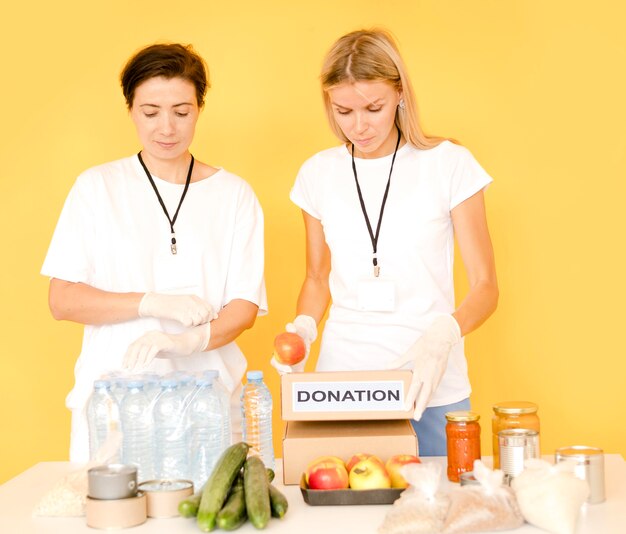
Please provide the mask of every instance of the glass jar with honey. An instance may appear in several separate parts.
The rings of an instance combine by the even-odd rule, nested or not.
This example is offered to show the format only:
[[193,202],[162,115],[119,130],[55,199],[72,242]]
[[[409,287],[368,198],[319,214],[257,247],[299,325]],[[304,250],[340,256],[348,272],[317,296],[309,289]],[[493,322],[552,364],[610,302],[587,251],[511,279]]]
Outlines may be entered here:
[[[516,429],[520,429],[535,430],[539,435],[540,429],[539,417],[537,413],[538,407],[536,403],[525,401],[509,401],[497,403],[492,406],[494,413],[492,420],[493,469],[500,468],[500,463],[498,434],[501,430]],[[540,458],[539,447],[539,443],[537,443],[538,451]]]
[[481,458],[479,414],[469,411],[455,411],[444,414],[447,420],[446,428],[447,446],[447,475],[449,480],[455,482],[459,482],[461,473],[473,471],[474,461]]

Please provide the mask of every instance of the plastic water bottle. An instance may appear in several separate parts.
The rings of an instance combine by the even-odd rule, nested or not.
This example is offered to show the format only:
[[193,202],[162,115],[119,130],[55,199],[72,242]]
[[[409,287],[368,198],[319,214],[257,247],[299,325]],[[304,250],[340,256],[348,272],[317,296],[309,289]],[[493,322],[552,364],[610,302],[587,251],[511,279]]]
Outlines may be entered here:
[[213,388],[215,389],[219,396],[222,409],[223,432],[222,433],[224,449],[232,444],[232,430],[231,407],[231,397],[230,393],[224,385],[219,376],[219,371],[215,370],[207,370],[203,372],[205,377],[213,379]]
[[259,456],[267,468],[274,469],[274,456],[272,434],[272,399],[270,391],[264,383],[262,371],[247,371],[247,381],[241,396],[242,412],[243,440],[250,445],[249,455]]
[[161,393],[155,402],[153,411],[155,459],[155,477],[159,479],[189,479],[189,472],[187,458],[188,454],[186,422],[184,418],[184,398],[179,388],[178,380],[170,378],[161,379]]
[[196,380],[196,389],[195,394],[187,410],[187,416],[190,439],[189,445],[190,457],[190,470],[195,489],[201,489],[209,477],[218,459],[225,448],[223,436],[222,407],[218,392],[214,388],[214,382],[212,378],[201,377]]
[[136,465],[138,469],[138,477],[140,481],[153,478],[152,429],[150,402],[144,390],[144,383],[140,380],[129,380],[126,384],[126,391],[120,406],[120,417],[123,436],[122,441],[122,459],[124,463]]
[[112,385],[110,381],[101,379],[94,382],[93,391],[88,403],[87,408],[90,459],[93,460],[97,452],[103,444],[111,431],[119,428],[119,406],[111,390]]

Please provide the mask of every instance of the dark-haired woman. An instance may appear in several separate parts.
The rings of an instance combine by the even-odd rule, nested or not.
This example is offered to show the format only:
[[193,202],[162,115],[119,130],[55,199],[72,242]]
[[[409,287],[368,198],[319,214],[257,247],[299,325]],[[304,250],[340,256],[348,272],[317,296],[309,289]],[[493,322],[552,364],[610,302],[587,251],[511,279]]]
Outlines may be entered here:
[[236,402],[246,361],[234,340],[267,310],[264,281],[263,214],[252,188],[240,177],[194,159],[189,150],[209,82],[205,62],[191,47],[177,44],[156,44],[140,50],[128,62],[121,75],[122,90],[142,148],[138,154],[89,169],[80,175],[68,195],[41,272],[50,277],[49,304],[54,318],[85,324],[82,350],[75,367],[75,385],[65,401],[72,414],[70,461],[84,461],[89,457],[85,407],[94,380],[104,374],[121,369],[154,371],[160,374],[179,369],[191,371],[217,369]]

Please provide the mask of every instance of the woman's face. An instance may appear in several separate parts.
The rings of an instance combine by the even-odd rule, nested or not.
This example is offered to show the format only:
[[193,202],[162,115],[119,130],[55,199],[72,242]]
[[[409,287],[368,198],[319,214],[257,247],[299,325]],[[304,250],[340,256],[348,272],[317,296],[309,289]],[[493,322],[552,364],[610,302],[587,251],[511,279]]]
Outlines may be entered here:
[[186,155],[193,138],[199,114],[196,91],[195,87],[192,82],[178,77],[173,78],[155,77],[147,80],[139,85],[135,90],[134,98],[131,110],[131,117],[136,127],[139,139],[143,147],[142,152],[150,158],[170,160]]
[[363,158],[377,158],[393,153],[397,139],[397,135],[394,123],[397,107],[402,94],[388,82],[380,81],[363,81],[351,83],[343,83],[328,90],[328,94],[334,117],[345,136],[354,144],[354,155]]

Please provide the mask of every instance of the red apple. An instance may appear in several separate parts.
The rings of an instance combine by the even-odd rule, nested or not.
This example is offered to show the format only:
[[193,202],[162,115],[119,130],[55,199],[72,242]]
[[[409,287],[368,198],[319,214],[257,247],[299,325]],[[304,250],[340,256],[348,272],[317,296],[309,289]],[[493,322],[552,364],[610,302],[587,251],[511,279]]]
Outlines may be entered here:
[[274,343],[274,358],[280,363],[286,365],[294,365],[300,362],[304,359],[306,352],[306,348],[304,340],[297,334],[288,332],[284,332],[275,337]]
[[349,479],[348,474],[343,464],[332,460],[322,460],[324,461],[314,463],[307,468],[306,477],[308,485],[310,489],[325,490],[346,489],[349,485]]
[[391,488],[391,483],[390,478],[382,462],[375,457],[370,457],[355,464],[349,474],[349,482],[351,488],[357,490]]
[[326,456],[321,456],[316,458],[310,462],[309,462],[305,471],[306,479],[308,485],[308,478],[309,474],[312,470],[312,468],[318,464],[329,462],[333,462],[339,466],[345,469],[346,468],[345,464],[342,459],[336,456],[324,455]]
[[383,465],[383,463],[377,456],[367,453],[360,452],[353,455],[346,463],[346,468],[349,473],[355,465],[361,461],[365,460],[370,458],[379,462]]
[[392,488],[404,488],[408,487],[408,484],[400,472],[400,468],[404,465],[411,463],[421,463],[420,459],[414,455],[406,454],[398,454],[389,458],[385,465],[387,472],[390,476]]

